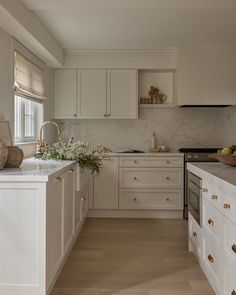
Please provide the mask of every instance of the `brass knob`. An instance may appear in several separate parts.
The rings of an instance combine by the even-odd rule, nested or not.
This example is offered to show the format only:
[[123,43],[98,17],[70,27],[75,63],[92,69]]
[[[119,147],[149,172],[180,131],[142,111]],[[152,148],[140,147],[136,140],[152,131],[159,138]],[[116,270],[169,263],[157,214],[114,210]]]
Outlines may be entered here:
[[211,218],[209,219],[208,220],[208,224],[212,226],[213,228],[214,224],[214,222]]
[[193,232],[193,237],[196,238],[197,238],[197,233],[195,232]]
[[82,195],[81,200],[83,203],[86,199],[86,197],[84,196],[83,197]]
[[217,195],[213,195],[211,196],[212,200],[217,200],[218,198],[218,196]]
[[134,180],[137,180],[137,177],[134,177]]
[[168,198],[166,198],[166,201],[169,202],[171,200]]
[[56,178],[57,182],[61,182],[62,180],[62,178],[60,177],[58,177]]
[[110,160],[112,158],[109,156],[105,156],[101,158],[104,160]]
[[137,198],[134,198],[134,201],[137,201]]
[[77,117],[77,114],[72,115],[75,117]]
[[74,171],[73,167],[71,170],[70,168],[70,172],[73,173]]
[[231,293],[231,295],[236,295],[236,291],[234,289]]
[[231,205],[226,203],[223,205],[224,209],[230,209],[231,206],[229,206]]
[[232,250],[236,255],[236,244],[233,244],[232,246]]
[[207,188],[203,188],[203,192],[208,192],[208,189]]
[[168,160],[165,162],[168,164],[171,162]]
[[134,160],[134,163],[137,164],[137,160]]
[[171,178],[167,176],[166,179],[169,180]]
[[214,258],[210,255],[208,255],[208,258],[209,262],[214,263]]
[[110,117],[111,115],[112,114],[107,114],[107,117]]
[[104,117],[107,117],[107,114],[104,114]]

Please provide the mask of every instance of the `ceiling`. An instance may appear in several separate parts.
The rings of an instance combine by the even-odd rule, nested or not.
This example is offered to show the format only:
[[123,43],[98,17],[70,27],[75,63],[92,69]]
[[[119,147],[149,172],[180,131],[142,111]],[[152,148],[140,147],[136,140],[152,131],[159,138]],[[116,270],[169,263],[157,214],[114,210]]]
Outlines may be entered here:
[[127,49],[156,49],[161,47],[174,46],[193,43],[236,43],[236,0],[230,0],[126,0],[22,0],[28,8],[34,11],[52,34],[56,38],[63,49],[71,50],[100,50],[104,49],[108,50]]

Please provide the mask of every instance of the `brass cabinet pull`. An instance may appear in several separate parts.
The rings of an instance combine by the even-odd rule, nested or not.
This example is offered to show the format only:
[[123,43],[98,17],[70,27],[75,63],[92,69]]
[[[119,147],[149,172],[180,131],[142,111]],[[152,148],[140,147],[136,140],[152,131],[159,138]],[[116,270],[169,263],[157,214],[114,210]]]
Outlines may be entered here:
[[234,289],[231,293],[231,295],[236,295],[236,291]]
[[196,238],[197,238],[197,233],[195,232],[193,232],[193,237]]
[[107,114],[107,117],[110,117],[111,115],[112,114]]
[[208,192],[208,189],[207,188],[203,188],[203,192]]
[[110,160],[112,158],[109,156],[103,156],[102,159],[105,160]]
[[230,209],[231,206],[229,206],[231,205],[226,203],[223,205],[224,209]]
[[134,160],[134,163],[137,164],[137,160]]
[[77,117],[77,114],[72,115],[75,117]]
[[86,199],[86,197],[84,196],[83,197],[82,195],[81,200],[83,203]]
[[137,177],[134,177],[134,180],[137,180]]
[[137,201],[137,198],[134,198],[134,201]]
[[208,220],[208,224],[212,226],[213,227],[214,226],[214,222],[210,217]]
[[169,180],[171,178],[167,176],[166,179]]
[[165,162],[168,164],[171,162],[168,160]]
[[104,117],[107,117],[107,114],[104,114]]
[[57,177],[56,180],[57,182],[61,182],[62,180],[62,178],[61,177]]
[[73,173],[74,171],[73,167],[72,169],[71,167],[70,172]]
[[217,200],[218,198],[218,196],[217,195],[213,195],[211,196],[212,200]]
[[170,198],[166,198],[166,201],[169,202],[170,200]]
[[208,255],[208,258],[209,262],[214,263],[214,258],[210,255]]
[[[232,246],[232,250],[236,255],[236,244],[233,244]],[[236,294],[235,293],[235,295],[236,295]]]

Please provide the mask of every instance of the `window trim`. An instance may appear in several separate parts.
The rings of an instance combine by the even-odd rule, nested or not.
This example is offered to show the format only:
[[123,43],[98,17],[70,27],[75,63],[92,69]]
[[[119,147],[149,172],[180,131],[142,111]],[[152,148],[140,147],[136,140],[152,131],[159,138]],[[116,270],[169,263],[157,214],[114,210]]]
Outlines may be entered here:
[[[12,50],[11,55],[12,59],[12,76],[11,74],[12,80],[12,85],[14,85],[15,77],[15,51],[19,52],[21,54],[38,66],[42,68],[44,70],[45,88],[45,94],[47,95],[48,91],[47,86],[47,67],[45,63],[41,60],[14,38],[12,38]],[[12,117],[11,122],[12,130],[12,134],[15,135],[15,97],[16,93],[15,92],[14,87],[12,87]],[[36,143],[35,139],[31,140],[27,141],[15,141],[15,137],[13,135],[13,143],[19,145],[23,144],[24,145],[31,145]],[[42,108],[42,122],[46,121],[45,120],[45,115],[46,111],[45,102],[41,102]],[[31,100],[30,98],[23,95],[17,95],[23,98]],[[35,138],[37,139],[39,132],[39,131],[36,126],[36,134]]]

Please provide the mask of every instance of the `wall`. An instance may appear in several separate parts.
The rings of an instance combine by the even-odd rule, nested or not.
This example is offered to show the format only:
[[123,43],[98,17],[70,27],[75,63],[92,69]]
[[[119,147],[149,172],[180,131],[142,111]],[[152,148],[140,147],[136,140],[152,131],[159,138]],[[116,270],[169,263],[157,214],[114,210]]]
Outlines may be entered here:
[[[13,44],[11,36],[0,27],[0,89],[0,120],[6,120],[10,121],[12,132],[13,134],[13,128],[12,130],[13,122],[13,52],[12,48]],[[45,105],[45,120],[52,118],[52,70],[47,68],[46,77],[46,91],[48,99]],[[24,150],[25,157],[32,156],[36,150],[35,144],[25,144],[20,146]],[[50,140],[50,144],[55,138],[55,130],[48,128],[46,135],[46,140]]]
[[163,144],[167,145],[171,151],[176,151],[181,147],[219,147],[231,144],[236,143],[236,135],[234,128],[236,121],[236,109],[189,109],[174,108],[170,109],[144,109],[140,110],[140,116],[139,120],[67,120],[61,121],[67,137],[72,136],[84,141],[90,141],[107,146],[114,150],[130,148],[149,150],[152,131],[155,131],[158,145]]

